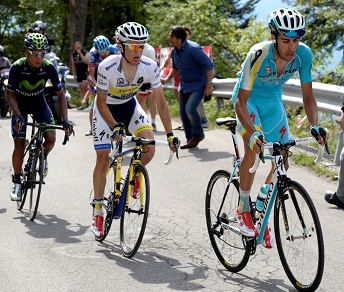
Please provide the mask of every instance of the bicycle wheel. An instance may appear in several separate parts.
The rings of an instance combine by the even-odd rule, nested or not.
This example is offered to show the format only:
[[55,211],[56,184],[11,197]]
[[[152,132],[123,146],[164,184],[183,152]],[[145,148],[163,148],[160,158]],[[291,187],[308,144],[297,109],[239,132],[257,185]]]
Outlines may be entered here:
[[[115,181],[115,164],[113,167],[109,168],[106,174],[106,183],[104,191],[103,203],[102,207],[104,215],[104,219],[103,228],[104,233],[103,236],[95,236],[95,239],[100,242],[102,242],[107,236],[110,230],[112,223],[113,219],[114,207],[114,193],[115,189],[114,185]],[[110,164],[111,164],[113,160],[111,157],[110,160]]]
[[24,206],[26,198],[29,185],[30,170],[30,166],[27,166],[27,162],[27,161],[29,157],[29,153],[28,151],[24,158],[23,165],[25,165],[25,168],[27,167],[28,168],[23,170],[23,176],[21,186],[21,191],[20,189],[21,195],[21,200],[19,201],[17,201],[17,210],[21,211]]
[[223,170],[217,170],[212,176],[209,181],[206,194],[205,208],[207,228],[211,243],[216,255],[223,266],[231,272],[239,272],[245,267],[249,259],[250,255],[246,250],[243,241],[242,236],[239,230],[239,226],[235,217],[239,199],[239,184],[238,180],[233,180],[229,186],[228,183],[231,174],[227,171]]
[[[141,243],[145,230],[148,217],[150,198],[150,189],[148,173],[146,169],[143,165],[136,165],[135,168],[135,175],[139,174],[140,188],[140,196],[138,199],[134,199],[132,195],[134,187],[131,187],[131,192],[129,195],[125,194],[126,196],[123,206],[121,215],[120,228],[120,239],[122,252],[124,256],[130,258],[135,255]],[[134,185],[134,180],[129,183]]]
[[34,156],[32,164],[32,170],[31,175],[29,179],[29,187],[30,191],[29,206],[29,217],[32,222],[35,218],[37,213],[40,197],[41,189],[43,182],[44,177],[43,174],[43,168],[44,152],[43,145],[40,145],[37,149]]
[[281,199],[277,196],[274,215],[274,222],[276,241],[278,252],[284,269],[289,279],[296,289],[300,291],[315,291],[318,287],[322,278],[324,267],[324,245],[322,231],[319,219],[313,203],[307,191],[297,182],[290,180],[287,183],[288,189],[283,193],[287,194]]

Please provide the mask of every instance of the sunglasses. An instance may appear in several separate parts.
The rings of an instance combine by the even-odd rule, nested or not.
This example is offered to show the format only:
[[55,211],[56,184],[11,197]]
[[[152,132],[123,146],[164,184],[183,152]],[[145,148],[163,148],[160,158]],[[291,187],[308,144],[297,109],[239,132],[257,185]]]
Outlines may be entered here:
[[138,50],[143,51],[145,45],[143,44],[130,44],[124,43],[124,45],[126,45],[129,50],[136,51]]
[[28,50],[27,50],[32,56],[37,57],[44,57],[46,53],[47,52],[35,52]]
[[291,31],[280,29],[279,32],[285,36],[291,38],[299,38],[303,36],[306,32],[306,30],[305,29],[297,30],[289,30]]

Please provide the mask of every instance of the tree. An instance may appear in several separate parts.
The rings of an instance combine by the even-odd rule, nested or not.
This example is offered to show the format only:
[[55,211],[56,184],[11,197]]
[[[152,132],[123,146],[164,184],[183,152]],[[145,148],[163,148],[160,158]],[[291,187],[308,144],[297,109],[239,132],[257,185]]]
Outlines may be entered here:
[[207,45],[212,46],[216,73],[225,77],[234,77],[244,59],[249,48],[254,44],[268,38],[269,34],[267,27],[261,22],[256,22],[253,13],[254,7],[260,0],[252,0],[242,4],[242,1],[234,0],[209,0],[168,1],[154,0],[147,3],[145,7],[148,17],[147,25],[150,35],[150,43],[154,46],[169,46],[167,39],[167,34],[171,26],[176,25],[187,25],[192,31],[192,39],[202,45]]
[[[310,46],[313,52],[315,61],[314,64],[315,71],[319,74],[318,78],[321,79],[330,61],[332,61],[331,55],[332,56],[335,49],[344,50],[344,23],[343,19],[344,9],[344,0],[329,1],[329,0],[289,0],[285,1],[292,7],[294,7],[302,14],[303,14],[306,20],[306,34],[302,39],[306,44]],[[343,73],[343,63],[337,69]],[[332,81],[329,77],[328,81]]]

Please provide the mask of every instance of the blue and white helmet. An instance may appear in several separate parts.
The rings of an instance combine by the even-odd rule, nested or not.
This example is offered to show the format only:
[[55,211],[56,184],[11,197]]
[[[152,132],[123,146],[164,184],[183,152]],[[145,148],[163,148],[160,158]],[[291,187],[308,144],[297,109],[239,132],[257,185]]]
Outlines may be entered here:
[[269,23],[269,27],[271,31],[271,34],[275,34],[279,33],[287,37],[294,38],[299,38],[303,36],[306,32],[305,27],[305,20],[303,16],[297,11],[293,9],[284,8],[280,8],[272,12],[270,16]]
[[94,38],[93,43],[94,48],[99,52],[104,51],[108,49],[109,49],[110,45],[109,39],[104,36],[101,35]]

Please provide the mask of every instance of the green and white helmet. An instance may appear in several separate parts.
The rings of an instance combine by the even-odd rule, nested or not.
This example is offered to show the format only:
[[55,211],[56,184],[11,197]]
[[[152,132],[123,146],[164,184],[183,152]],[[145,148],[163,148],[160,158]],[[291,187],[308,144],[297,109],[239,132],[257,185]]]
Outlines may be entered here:
[[34,49],[38,49],[48,51],[49,49],[48,41],[46,37],[44,35],[37,33],[30,33],[25,37],[24,44],[24,48],[27,49],[31,50]]

